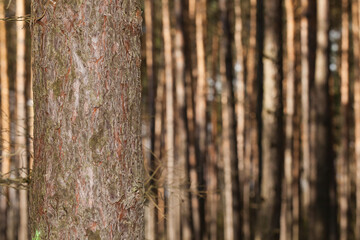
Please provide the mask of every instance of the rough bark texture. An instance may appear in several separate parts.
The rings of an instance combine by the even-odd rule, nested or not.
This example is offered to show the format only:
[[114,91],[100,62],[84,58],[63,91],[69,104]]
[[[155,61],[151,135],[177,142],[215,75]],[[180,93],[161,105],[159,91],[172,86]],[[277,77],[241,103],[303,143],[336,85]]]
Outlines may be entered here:
[[263,239],[277,239],[279,238],[280,216],[280,206],[282,165],[283,161],[282,132],[282,85],[281,28],[281,0],[274,1],[264,1],[264,49],[262,58],[264,71],[263,82],[263,95],[262,124],[262,150],[261,185],[260,190],[262,200],[259,207],[257,223],[258,230],[255,237],[256,240]]
[[144,201],[143,179],[144,175],[142,157],[140,133],[140,63],[140,53],[141,13],[139,2],[127,0],[117,1],[56,1],[34,0],[31,13],[37,19],[32,24],[32,42],[34,85],[35,119],[35,159],[30,192],[30,220],[31,236],[37,239],[144,239],[143,205]]

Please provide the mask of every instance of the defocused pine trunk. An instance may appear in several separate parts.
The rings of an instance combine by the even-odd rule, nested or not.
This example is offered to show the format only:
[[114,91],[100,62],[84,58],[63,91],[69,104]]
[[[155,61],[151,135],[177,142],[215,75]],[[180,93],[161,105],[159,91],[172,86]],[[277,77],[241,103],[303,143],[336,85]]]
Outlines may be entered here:
[[[196,52],[197,72],[197,76],[195,100],[195,127],[197,144],[196,145],[197,166],[198,176],[198,188],[200,192],[204,189],[204,170],[207,159],[206,145],[207,131],[207,120],[206,116],[207,110],[207,81],[206,77],[205,38],[205,34],[206,26],[205,28],[207,1],[205,0],[196,0],[195,7],[195,30]],[[200,238],[203,238],[206,231],[206,227],[204,219],[204,199],[199,197],[198,203],[199,201],[200,233]]]
[[[8,178],[10,170],[10,118],[9,95],[9,89],[8,66],[8,52],[6,40],[6,30],[5,21],[0,20],[0,68],[1,90],[1,148],[1,170],[2,178]],[[8,207],[8,188],[5,186],[1,188],[0,203],[0,239],[6,239],[7,205]],[[4,1],[0,1],[0,19],[5,18],[5,10]]]
[[166,159],[167,164],[166,171],[166,191],[168,192],[167,205],[167,239],[180,239],[180,197],[177,184],[176,172],[177,164],[177,159],[175,159],[174,111],[174,85],[172,56],[172,47],[171,30],[170,17],[169,4],[168,0],[162,0],[163,33],[164,43],[165,72],[166,100],[166,137],[165,135]]
[[293,158],[294,154],[293,150],[294,130],[293,121],[294,123],[295,103],[295,27],[294,4],[294,0],[285,0],[286,22],[286,42],[285,73],[286,93],[285,118],[285,142],[284,165],[284,180],[282,194],[281,220],[280,239],[283,240],[292,240],[292,227],[293,223],[292,214],[292,184],[293,178],[292,174],[293,164]]
[[360,71],[359,72],[360,62],[360,47],[359,16],[360,13],[359,8],[360,0],[352,0],[351,6],[352,10],[352,26],[353,54],[354,52],[353,58],[354,70],[353,68],[354,84],[354,101],[353,106],[354,110],[355,146],[356,171],[356,212],[355,235],[355,239],[360,240],[360,75],[359,77]]
[[30,225],[32,239],[144,239],[144,216],[143,209],[144,195],[143,180],[144,176],[141,146],[140,85],[140,53],[141,11],[139,2],[125,0],[100,3],[94,0],[83,2],[54,2],[38,0],[32,3],[32,14],[37,20],[32,23],[32,44],[34,84],[35,119],[35,160],[30,189]]
[[[242,40],[242,28],[243,30],[242,21],[242,8],[240,0],[234,0],[235,25],[234,39],[235,43],[235,72],[236,82],[234,90],[235,92],[235,103],[236,125],[236,133],[237,155],[238,167],[237,165],[239,179],[238,180],[239,184],[237,188],[239,192],[239,199],[237,200],[239,207],[239,216],[241,216],[238,221],[239,223],[239,227],[243,225],[243,216],[244,212],[243,203],[244,172],[245,140],[245,84],[244,71],[245,67],[244,54],[244,50]],[[239,232],[242,233],[242,229],[239,229]]]
[[341,87],[341,102],[340,106],[341,116],[341,138],[339,158],[337,165],[338,177],[337,185],[338,195],[338,211],[340,231],[339,232],[339,240],[348,240],[348,215],[349,193],[349,170],[348,165],[350,156],[349,151],[350,132],[349,131],[350,117],[349,90],[349,13],[348,15],[349,7],[349,0],[342,0],[342,10],[341,33],[341,63],[340,67]]
[[207,205],[208,217],[207,221],[208,227],[208,240],[216,240],[218,232],[219,232],[217,224],[219,206],[218,205],[218,173],[217,168],[219,160],[218,152],[220,148],[217,143],[218,133],[218,116],[217,109],[218,105],[217,99],[218,93],[216,89],[217,77],[218,72],[217,71],[218,60],[219,38],[218,34],[215,33],[212,43],[212,55],[211,62],[212,68],[211,77],[214,81],[213,83],[212,90],[213,98],[211,102],[211,112],[210,116],[211,126],[211,132],[209,140],[208,150],[209,154],[208,165],[207,195]]
[[196,154],[196,140],[195,107],[196,75],[197,64],[196,63],[196,55],[195,26],[195,0],[190,0],[185,2],[185,6],[183,10],[184,22],[184,39],[185,65],[185,84],[186,106],[186,112],[187,124],[186,128],[187,132],[188,156],[188,163],[189,185],[191,209],[192,234],[194,239],[199,240],[201,239],[200,206],[198,186],[199,179],[198,178],[198,160]]
[[259,182],[258,177],[259,150],[258,139],[258,120],[257,116],[258,106],[258,98],[259,90],[257,78],[259,52],[257,39],[258,35],[257,12],[258,7],[257,0],[250,0],[249,33],[249,44],[247,49],[246,66],[246,79],[245,122],[246,129],[245,130],[245,145],[243,187],[243,226],[242,228],[244,240],[250,240],[256,217],[256,211],[251,207],[251,203],[256,202],[258,191]]
[[[16,54],[17,56],[16,63],[17,61],[16,72],[16,117],[15,140],[15,152],[18,157],[18,164],[20,177],[26,178],[28,174],[28,161],[26,147],[26,120],[25,89],[26,85],[25,72],[26,68],[25,61],[25,52],[26,35],[25,22],[17,21],[16,25],[17,35],[17,50]],[[20,225],[18,230],[19,240],[28,240],[28,193],[26,189],[19,189],[19,211]],[[16,0],[16,16],[25,16],[25,4],[24,0]]]
[[262,57],[263,67],[263,97],[262,120],[262,155],[261,174],[260,191],[261,201],[259,204],[257,219],[257,229],[255,237],[256,240],[275,239],[279,238],[280,216],[281,188],[281,183],[283,164],[283,154],[282,105],[282,38],[281,34],[282,30],[281,11],[282,7],[281,0],[276,0],[272,1],[264,1],[264,48]]
[[316,47],[315,76],[314,85],[312,89],[311,98],[311,114],[310,118],[311,126],[310,146],[311,144],[310,181],[310,210],[311,212],[309,222],[309,240],[322,239],[331,239],[330,229],[331,215],[331,198],[330,194],[331,188],[331,182],[333,177],[331,172],[333,161],[330,154],[329,143],[330,132],[329,129],[329,117],[328,74],[328,39],[329,17],[329,2],[326,0],[317,0],[317,14]]
[[309,119],[310,109],[309,86],[309,81],[310,77],[309,72],[309,45],[308,34],[309,30],[308,25],[309,24],[308,17],[309,12],[308,7],[309,7],[308,2],[310,0],[301,0],[301,19],[300,24],[301,58],[301,116],[302,132],[301,139],[302,161],[301,166],[303,170],[301,176],[301,222],[301,227],[303,230],[301,233],[305,240],[307,238],[310,210],[309,212],[310,200],[310,124]]
[[156,240],[156,220],[155,216],[156,206],[156,196],[157,192],[154,187],[155,181],[155,173],[154,172],[156,168],[154,151],[155,131],[155,82],[154,71],[153,36],[153,0],[145,0],[144,3],[144,17],[146,30],[145,31],[145,42],[146,64],[146,76],[148,91],[147,108],[149,117],[148,118],[147,139],[149,143],[148,148],[145,152],[144,158],[148,172],[149,179],[146,180],[147,184],[146,188],[148,192],[148,198],[147,204],[145,208],[145,234],[149,240]]
[[228,2],[224,0],[220,0],[219,3],[221,31],[220,32],[219,58],[220,76],[222,89],[221,89],[222,121],[222,155],[224,167],[224,203],[223,207],[224,215],[224,235],[227,240],[235,239],[240,236],[241,229],[239,224],[240,216],[239,210],[236,205],[239,197],[238,194],[238,167],[236,159],[236,141],[235,122],[234,89],[232,81],[233,79],[233,67],[231,51],[231,35],[229,15],[230,11]]
[[186,119],[186,105],[185,82],[185,71],[184,36],[184,15],[183,11],[184,5],[183,1],[179,0],[174,0],[174,15],[176,20],[175,29],[174,47],[175,67],[176,110],[175,133],[175,158],[178,163],[178,168],[176,169],[177,185],[180,201],[180,210],[181,220],[180,224],[181,228],[181,235],[182,239],[187,240],[192,238],[191,225],[191,215],[189,197],[187,188],[188,188],[189,177],[188,172],[187,153],[188,147],[187,142]]

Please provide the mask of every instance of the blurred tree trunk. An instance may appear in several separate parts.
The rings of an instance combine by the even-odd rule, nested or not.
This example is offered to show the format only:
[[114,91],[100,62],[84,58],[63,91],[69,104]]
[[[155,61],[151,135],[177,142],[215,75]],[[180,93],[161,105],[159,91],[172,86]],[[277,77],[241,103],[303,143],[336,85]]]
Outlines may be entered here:
[[310,194],[310,203],[311,211],[309,225],[309,239],[313,240],[317,239],[332,239],[330,234],[331,210],[331,201],[330,196],[332,175],[331,170],[333,164],[330,153],[329,137],[330,137],[329,128],[329,113],[328,88],[328,31],[329,23],[328,12],[329,2],[326,0],[317,0],[317,30],[315,72],[314,88],[312,88],[311,99],[312,106],[310,119],[311,123],[311,134],[310,139],[311,149],[311,160],[310,167],[311,171],[310,178],[311,187]]
[[176,100],[176,132],[175,145],[177,146],[175,150],[175,157],[178,162],[177,177],[179,193],[181,214],[181,235],[184,240],[192,239],[191,224],[191,219],[190,204],[188,196],[188,190],[187,190],[189,179],[188,173],[187,154],[188,149],[186,144],[187,140],[186,121],[186,105],[185,82],[185,68],[184,45],[184,31],[183,20],[184,16],[183,11],[184,3],[180,0],[174,0],[174,9],[176,21],[175,29],[174,50],[174,56],[176,61],[175,66],[175,78]]
[[220,75],[222,90],[221,94],[222,112],[222,152],[224,167],[224,228],[225,239],[230,240],[235,239],[239,236],[241,230],[239,220],[240,220],[239,209],[237,205],[238,197],[238,189],[239,185],[238,180],[238,167],[236,159],[236,139],[234,129],[235,131],[235,115],[234,96],[232,80],[233,80],[233,74],[232,69],[233,67],[231,51],[231,41],[230,22],[229,20],[230,14],[228,2],[224,0],[220,0],[219,3],[221,31],[220,32],[219,62],[220,68]]
[[302,123],[302,167],[303,171],[301,177],[301,194],[301,218],[302,220],[301,225],[303,230],[301,234],[305,239],[307,238],[309,219],[310,211],[309,213],[310,201],[310,134],[310,126],[309,117],[310,111],[309,82],[310,77],[309,72],[309,51],[308,30],[309,32],[308,23],[308,16],[309,12],[308,7],[309,7],[308,2],[310,0],[301,0],[301,17],[300,28],[301,50],[301,101],[302,111],[301,109]]
[[356,0],[352,0],[352,33],[354,60],[353,58],[354,69],[353,67],[354,85],[354,101],[353,106],[354,110],[355,138],[355,148],[356,170],[356,212],[355,235],[355,239],[360,240],[360,75],[359,77],[360,71],[359,72],[360,62],[360,48],[359,16],[360,12],[359,9],[359,5],[360,1]]
[[250,0],[250,15],[249,38],[249,45],[247,50],[246,67],[246,80],[245,121],[246,130],[245,131],[245,146],[243,186],[243,230],[242,228],[244,240],[247,240],[251,239],[251,234],[256,217],[250,203],[255,200],[258,193],[258,171],[257,169],[259,161],[258,130],[257,108],[258,104],[258,89],[257,73],[258,69],[257,68],[258,54],[259,52],[257,48],[257,30],[258,26],[257,21],[257,0]]
[[190,182],[187,184],[190,192],[190,202],[192,230],[193,239],[200,240],[201,238],[200,213],[200,206],[198,186],[198,166],[196,152],[196,135],[195,131],[196,127],[195,122],[195,95],[196,75],[195,73],[197,68],[196,61],[196,54],[195,47],[196,43],[194,33],[195,29],[194,26],[195,0],[184,1],[183,17],[184,19],[184,33],[185,71],[185,85],[186,107],[186,122],[188,153],[187,151],[188,165],[188,173]]
[[342,10],[341,33],[342,38],[341,41],[341,64],[340,68],[341,84],[341,132],[341,144],[337,168],[339,174],[338,183],[338,205],[340,232],[339,230],[340,240],[347,240],[348,238],[347,231],[348,233],[348,214],[349,192],[349,184],[348,177],[349,171],[348,167],[349,153],[349,125],[350,121],[349,88],[349,13],[348,15],[349,8],[349,4],[348,0],[342,0]]
[[281,191],[281,180],[283,172],[283,143],[282,138],[283,134],[282,129],[282,52],[282,38],[281,34],[282,30],[282,24],[281,20],[282,12],[281,0],[264,1],[264,49],[262,59],[264,72],[263,81],[263,92],[262,127],[262,158],[260,191],[261,201],[258,210],[256,240],[275,239],[279,239],[280,215]]
[[32,3],[32,15],[37,19],[32,26],[34,64],[35,128],[35,159],[30,190],[30,225],[32,238],[41,239],[144,239],[144,216],[143,208],[144,196],[143,179],[144,175],[141,146],[140,89],[140,50],[141,14],[139,1],[105,2],[101,4],[94,0],[83,2],[50,2],[43,0],[37,0]]
[[[26,35],[25,22],[18,21],[16,22],[17,38],[17,49],[16,84],[16,110],[15,151],[18,157],[19,168],[20,177],[26,178],[27,176],[28,161],[26,147],[26,116],[25,93],[25,88],[26,84],[25,77],[25,52]],[[28,240],[28,205],[27,194],[28,194],[26,189],[19,189],[19,209],[20,225],[18,231],[19,236],[19,240]],[[24,0],[16,0],[16,16],[25,16],[25,4]]]
[[148,185],[146,189],[148,192],[148,197],[149,199],[145,208],[145,232],[147,239],[152,240],[156,240],[156,221],[155,214],[156,208],[155,206],[156,202],[156,198],[154,197],[157,193],[154,187],[155,182],[154,179],[155,163],[154,148],[155,128],[154,130],[155,122],[155,103],[154,68],[153,45],[153,0],[146,0],[144,3],[144,9],[145,25],[146,29],[145,33],[145,37],[146,69],[146,75],[148,91],[147,112],[149,116],[148,121],[147,137],[149,142],[148,149],[145,154],[145,159],[148,172],[149,179],[146,181]]
[[164,70],[161,66],[158,71],[158,80],[156,89],[155,118],[155,132],[154,153],[156,160],[155,170],[156,172],[155,176],[157,194],[156,199],[157,206],[156,221],[156,229],[157,237],[162,238],[165,234],[165,210],[164,187],[164,173],[163,171],[164,167],[164,163],[163,159],[165,158],[164,149],[165,121],[164,117],[165,109],[165,83]]
[[176,176],[176,169],[178,166],[178,160],[175,161],[175,146],[174,123],[174,83],[172,70],[172,47],[170,19],[169,4],[168,0],[163,0],[162,3],[163,29],[164,46],[165,68],[166,103],[166,141],[167,169],[166,186],[168,191],[167,224],[167,239],[180,239],[180,199],[179,188]]
[[293,150],[294,130],[293,126],[295,109],[295,75],[295,27],[294,4],[294,0],[285,0],[286,22],[286,55],[285,59],[286,63],[285,68],[286,98],[285,119],[285,144],[284,167],[284,175],[282,196],[281,219],[281,223],[280,240],[292,240],[292,227],[293,223],[292,214],[292,180],[293,158],[294,154]]
[[245,154],[244,150],[245,136],[245,90],[244,67],[244,55],[242,39],[242,8],[240,0],[234,0],[235,24],[235,31],[234,35],[236,54],[235,61],[236,83],[235,94],[236,102],[235,100],[236,128],[236,135],[237,153],[238,167],[237,165],[239,179],[238,180],[239,184],[238,184],[237,188],[239,192],[239,199],[237,200],[239,207],[239,224],[239,233],[243,234],[240,226],[243,226],[243,217],[241,217],[244,211],[243,204],[243,198],[244,176],[244,158]]
[[[206,116],[207,108],[207,87],[205,55],[205,30],[206,12],[207,0],[196,0],[195,9],[195,31],[197,66],[197,78],[195,100],[195,124],[197,144],[197,159],[198,181],[198,188],[200,192],[204,189],[204,171],[205,165],[207,158],[206,148],[207,126],[207,120]],[[200,236],[200,238],[203,238],[206,231],[206,226],[204,220],[204,198],[199,198]]]
[[219,61],[218,57],[219,51],[219,36],[217,30],[214,34],[212,41],[212,45],[211,66],[212,66],[211,77],[213,81],[211,91],[212,96],[210,116],[211,128],[211,133],[209,137],[208,153],[209,151],[208,165],[207,170],[208,168],[207,189],[208,189],[207,196],[207,210],[208,216],[207,220],[208,230],[208,239],[213,240],[217,240],[218,230],[217,222],[218,218],[218,179],[217,169],[219,158],[218,152],[220,148],[218,146],[218,110],[217,91],[216,86],[217,82],[218,66]]
[[[2,149],[1,154],[1,170],[2,178],[8,178],[10,170],[10,119],[9,96],[9,90],[8,67],[8,55],[6,39],[6,30],[5,21],[0,20],[0,68],[1,90],[1,145]],[[8,192],[8,187],[2,187],[0,195],[0,239],[6,239],[6,224],[7,220]],[[4,1],[0,1],[0,19],[5,18],[5,10]]]

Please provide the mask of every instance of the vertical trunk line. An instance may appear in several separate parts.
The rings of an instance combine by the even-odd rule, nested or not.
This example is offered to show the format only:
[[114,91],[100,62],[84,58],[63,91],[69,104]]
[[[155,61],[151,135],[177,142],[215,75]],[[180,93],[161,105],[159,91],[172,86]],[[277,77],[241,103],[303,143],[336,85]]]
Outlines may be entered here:
[[[16,86],[16,123],[15,150],[19,157],[19,161],[20,177],[26,178],[28,175],[27,173],[28,163],[26,147],[26,116],[25,93],[25,87],[26,83],[25,78],[25,50],[26,36],[25,23],[21,21],[16,21],[17,35],[17,49]],[[28,239],[28,214],[27,189],[19,189],[19,205],[20,223],[18,232],[19,236],[19,240],[24,240]],[[25,16],[25,4],[24,0],[16,0],[16,16]]]

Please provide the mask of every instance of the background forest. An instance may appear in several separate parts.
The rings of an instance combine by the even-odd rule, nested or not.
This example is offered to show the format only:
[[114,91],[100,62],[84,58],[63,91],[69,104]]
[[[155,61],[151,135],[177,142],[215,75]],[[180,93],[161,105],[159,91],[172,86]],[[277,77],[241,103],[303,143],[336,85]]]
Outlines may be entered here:
[[[142,70],[142,123],[143,152],[146,175],[145,239],[230,239],[333,240],[360,239],[360,63],[359,0],[143,0]],[[1,119],[0,240],[29,239],[28,220],[28,183],[33,161],[33,113],[31,67],[31,37],[29,25],[35,21],[30,14],[30,1],[20,0],[0,1],[0,49]]]

